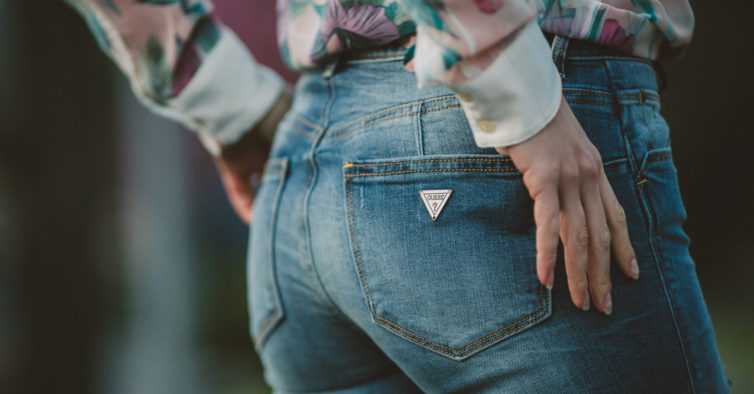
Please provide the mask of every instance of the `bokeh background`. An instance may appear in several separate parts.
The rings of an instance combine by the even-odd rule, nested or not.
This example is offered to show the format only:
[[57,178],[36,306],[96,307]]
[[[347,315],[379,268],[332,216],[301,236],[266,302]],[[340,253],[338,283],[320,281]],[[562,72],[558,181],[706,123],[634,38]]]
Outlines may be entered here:
[[[81,19],[60,1],[0,0],[0,393],[253,393],[269,391],[247,334],[244,260],[248,233],[227,204],[211,161],[192,134],[145,111],[132,97],[124,78],[97,47]],[[744,0],[723,2],[695,1],[697,26],[695,41],[683,59],[669,65],[670,89],[663,98],[663,112],[671,126],[675,159],[689,219],[684,227],[692,238],[691,248],[716,330],[725,367],[737,393],[754,393],[754,167],[752,113],[754,89],[751,24],[754,2]],[[283,70],[274,42],[274,0],[216,0],[218,14],[245,40],[260,61]]]

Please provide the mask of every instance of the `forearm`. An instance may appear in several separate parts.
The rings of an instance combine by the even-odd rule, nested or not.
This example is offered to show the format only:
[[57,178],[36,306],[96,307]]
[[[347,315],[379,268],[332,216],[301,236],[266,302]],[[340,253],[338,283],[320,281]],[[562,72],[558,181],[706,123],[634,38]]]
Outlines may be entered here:
[[128,79],[135,95],[147,108],[161,115],[179,122],[198,134],[205,147],[214,155],[219,155],[223,146],[232,145],[257,125],[272,107],[284,86],[282,79],[271,70],[258,63],[234,33],[212,16],[212,3],[207,0],[181,1],[154,1],[134,2],[130,0],[114,0],[110,2],[87,0],[68,0],[85,19],[101,47],[115,62]]
[[260,156],[264,156],[261,161],[264,161],[268,152],[279,123],[291,107],[293,96],[290,88],[286,87],[280,93],[272,107],[257,125],[253,129],[246,133],[236,142],[222,147],[218,158],[223,161],[230,170],[241,173],[260,164]]

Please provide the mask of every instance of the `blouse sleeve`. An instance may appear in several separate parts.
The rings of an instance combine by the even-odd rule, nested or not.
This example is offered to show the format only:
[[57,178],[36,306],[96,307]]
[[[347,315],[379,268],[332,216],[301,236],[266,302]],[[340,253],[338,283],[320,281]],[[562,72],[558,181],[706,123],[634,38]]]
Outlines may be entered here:
[[245,46],[233,32],[213,17],[211,1],[205,0],[66,0],[83,16],[100,46],[128,78],[132,89],[137,98],[154,112],[180,122],[199,135],[201,141],[210,153],[218,155],[221,147],[236,141],[259,122],[276,101],[284,86],[282,79],[273,71],[257,62]]
[[561,80],[552,59],[550,48],[536,21],[537,7],[531,0],[402,0],[417,23],[417,37],[413,62],[419,85],[426,86],[441,83],[447,85],[456,92],[469,121],[477,145],[481,147],[505,147],[521,142],[533,136],[551,121],[558,109],[561,98]]

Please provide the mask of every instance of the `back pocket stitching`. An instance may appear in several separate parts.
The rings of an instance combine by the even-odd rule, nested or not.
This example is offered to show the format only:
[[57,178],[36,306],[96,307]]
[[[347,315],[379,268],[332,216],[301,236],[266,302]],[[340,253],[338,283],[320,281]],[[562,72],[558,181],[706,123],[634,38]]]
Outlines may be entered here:
[[545,317],[550,299],[546,297],[542,288],[539,288],[540,309],[533,313],[496,331],[476,340],[460,349],[456,349],[436,343],[400,326],[381,316],[375,313],[375,319],[384,326],[411,340],[418,342],[425,342],[424,345],[455,357],[463,357],[486,345],[494,342],[509,333],[518,329],[523,329],[534,324]]
[[352,237],[354,245],[355,257],[361,285],[365,292],[369,309],[373,316],[377,316],[368,286],[366,283],[365,275],[362,264],[360,251],[354,223],[353,193],[353,182],[350,182],[349,195],[348,199],[349,203],[348,219],[349,221],[349,231]]
[[443,159],[428,159],[422,160],[404,161],[396,162],[374,163],[349,163],[349,167],[362,167],[385,166],[408,164],[431,162],[461,162],[465,161],[488,162],[509,162],[512,160],[510,157],[502,156],[499,158],[487,158],[489,159],[481,158],[465,158]]
[[[453,357],[464,357],[480,348],[492,343],[515,331],[520,331],[533,325],[547,316],[551,301],[549,291],[545,294],[544,288],[540,286],[539,291],[540,309],[522,318],[478,339],[459,349],[452,348],[448,346],[437,343],[403,327],[377,314],[366,279],[355,226],[353,196],[353,182],[348,182],[348,210],[349,232],[353,240],[354,256],[361,285],[371,314],[377,323],[403,337],[413,342],[430,348]],[[429,162],[474,161],[507,161],[501,157],[502,160],[498,159],[438,159],[409,161],[394,163],[375,163],[349,164],[344,175],[345,178],[374,175],[388,175],[406,173],[431,172],[464,171],[513,172],[518,170],[508,168],[494,169],[430,169],[399,171],[376,173],[348,174],[348,169],[354,167],[362,167]]]
[[409,173],[432,172],[518,172],[514,169],[502,168],[504,169],[435,169],[413,170],[396,171],[388,172],[371,173],[351,174],[347,174],[343,175],[347,178],[350,178],[364,176],[376,176],[385,175],[404,174]]

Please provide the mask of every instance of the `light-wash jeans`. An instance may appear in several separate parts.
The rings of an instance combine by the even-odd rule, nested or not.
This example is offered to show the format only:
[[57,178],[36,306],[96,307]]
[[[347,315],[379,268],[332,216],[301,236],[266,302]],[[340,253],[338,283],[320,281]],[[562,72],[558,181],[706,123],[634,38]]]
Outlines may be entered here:
[[[403,69],[401,49],[370,51],[336,63],[324,73],[305,74],[297,84],[293,108],[280,124],[255,203],[248,262],[251,334],[264,365],[266,380],[278,392],[351,392],[355,393],[448,392],[727,392],[727,388],[710,321],[681,226],[685,216],[671,154],[668,127],[661,116],[655,73],[649,61],[620,55],[586,43],[556,37],[552,56],[562,74],[565,97],[603,158],[605,171],[624,209],[641,270],[638,282],[627,278],[612,266],[614,315],[577,309],[570,301],[561,250],[552,292],[538,284],[535,267],[535,230],[531,199],[511,159],[475,145],[469,125],[455,96],[444,86],[418,90],[414,74]],[[453,190],[439,193],[425,205],[420,191]]]

